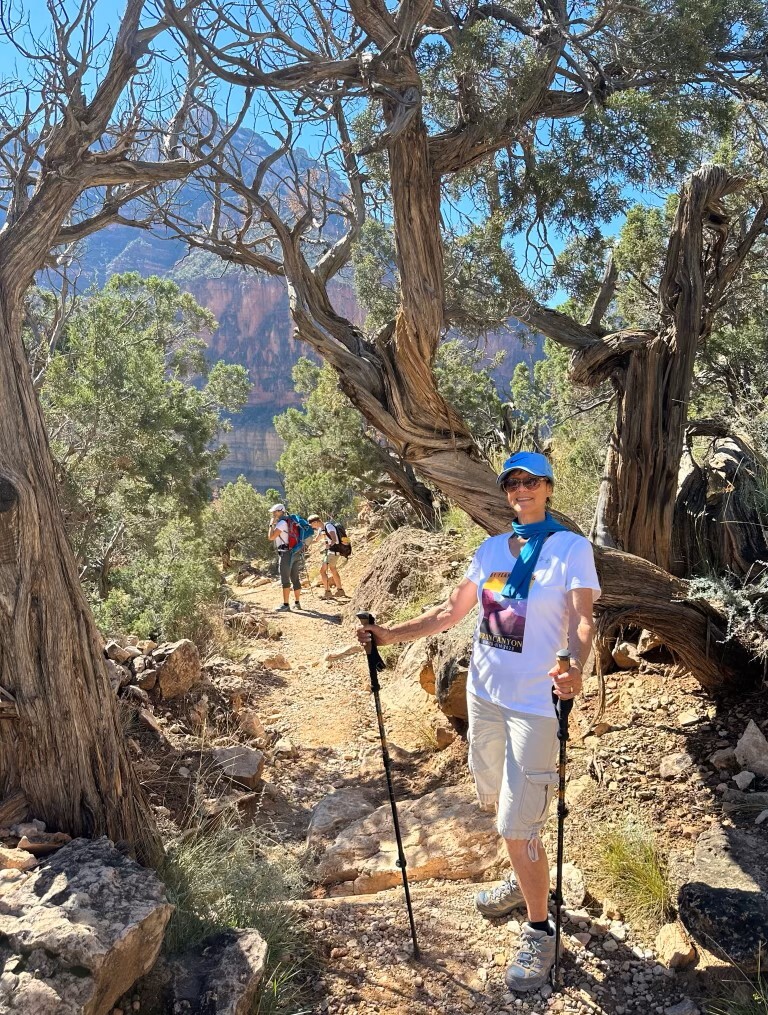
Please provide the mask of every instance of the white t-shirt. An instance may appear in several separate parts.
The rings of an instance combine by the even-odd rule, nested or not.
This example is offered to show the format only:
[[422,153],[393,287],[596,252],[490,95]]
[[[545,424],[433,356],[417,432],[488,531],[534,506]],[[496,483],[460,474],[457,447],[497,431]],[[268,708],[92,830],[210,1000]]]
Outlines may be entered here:
[[339,541],[338,533],[334,525],[330,522],[325,525],[326,546],[336,545]]
[[288,523],[285,519],[281,519],[277,523],[274,528],[279,535],[275,542],[277,548],[281,548],[287,546],[289,541],[289,528]]
[[591,543],[585,537],[569,531],[557,531],[547,538],[540,552],[527,600],[506,599],[501,594],[516,559],[509,550],[509,533],[487,538],[478,549],[464,577],[476,584],[480,608],[466,687],[469,692],[513,710],[536,715],[552,716],[551,678],[546,674],[555,665],[557,651],[567,646],[568,624],[567,591],[579,588],[593,588],[597,600],[600,591]]

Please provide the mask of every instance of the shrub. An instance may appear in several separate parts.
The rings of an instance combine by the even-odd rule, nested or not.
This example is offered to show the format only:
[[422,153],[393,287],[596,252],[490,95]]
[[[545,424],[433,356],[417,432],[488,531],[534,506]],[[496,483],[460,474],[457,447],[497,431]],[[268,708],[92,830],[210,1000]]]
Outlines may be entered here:
[[196,536],[192,524],[187,520],[174,520],[163,527],[157,537],[153,553],[138,551],[121,567],[116,568],[112,575],[113,587],[105,600],[93,602],[95,617],[103,632],[113,635],[130,631],[142,637],[154,637],[166,640],[190,638],[200,644],[208,638],[210,631],[210,611],[220,596],[220,580],[203,541]]
[[264,833],[256,828],[224,828],[189,839],[180,839],[169,848],[159,873],[166,886],[169,899],[176,907],[166,931],[165,948],[172,953],[184,950],[227,928],[256,929],[267,943],[267,965],[257,1010],[260,1015],[275,1011],[298,1011],[295,1002],[300,992],[298,974],[309,961],[310,954],[292,911],[280,903],[297,896],[304,883],[298,864],[284,849],[264,846]]

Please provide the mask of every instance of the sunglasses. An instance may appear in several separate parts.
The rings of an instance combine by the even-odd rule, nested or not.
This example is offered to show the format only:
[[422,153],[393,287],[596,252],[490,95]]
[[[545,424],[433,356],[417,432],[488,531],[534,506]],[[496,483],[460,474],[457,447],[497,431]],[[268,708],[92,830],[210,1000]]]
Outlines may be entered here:
[[540,477],[532,477],[534,476],[523,479],[512,479],[506,480],[503,484],[504,491],[509,491],[513,492],[522,487],[526,490],[531,491],[536,490],[544,480]]

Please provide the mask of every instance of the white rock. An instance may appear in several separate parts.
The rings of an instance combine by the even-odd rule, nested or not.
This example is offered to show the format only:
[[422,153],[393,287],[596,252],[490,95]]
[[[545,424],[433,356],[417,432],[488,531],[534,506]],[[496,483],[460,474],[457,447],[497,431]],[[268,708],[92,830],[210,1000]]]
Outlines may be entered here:
[[230,779],[249,788],[254,788],[259,784],[265,761],[263,752],[253,748],[241,746],[218,748],[213,751],[213,762]]
[[663,926],[656,937],[655,946],[659,961],[671,969],[682,969],[696,961],[696,950],[691,944],[680,922],[673,922]]
[[[480,811],[473,789],[467,784],[443,788],[417,799],[404,801],[398,805],[398,815],[407,862],[409,879],[415,882],[434,877],[459,880],[477,878],[502,859],[503,853],[492,816]],[[388,803],[342,832],[321,858],[318,871],[320,879],[326,884],[350,883],[349,888],[354,894],[375,892],[401,884],[401,874],[396,865],[397,853],[390,807]]]
[[699,1015],[699,1009],[693,1001],[689,998],[684,998],[675,1005],[668,1006],[664,1008],[664,1015]]
[[693,760],[687,752],[679,752],[664,757],[660,763],[659,770],[661,777],[665,779],[674,779],[679,777],[691,769],[694,763]]
[[15,969],[12,985],[0,980],[0,1011],[41,1015],[106,1015],[124,993],[153,966],[161,946],[165,929],[173,908],[166,900],[164,887],[154,873],[122,855],[105,837],[94,841],[76,839],[63,847],[13,891],[4,894],[0,911],[0,947],[7,969]]
[[733,780],[741,791],[745,791],[750,784],[754,781],[755,775],[753,772],[744,770],[733,776]]
[[745,732],[739,740],[735,749],[736,759],[741,766],[763,777],[768,777],[768,742],[754,720],[750,720]]

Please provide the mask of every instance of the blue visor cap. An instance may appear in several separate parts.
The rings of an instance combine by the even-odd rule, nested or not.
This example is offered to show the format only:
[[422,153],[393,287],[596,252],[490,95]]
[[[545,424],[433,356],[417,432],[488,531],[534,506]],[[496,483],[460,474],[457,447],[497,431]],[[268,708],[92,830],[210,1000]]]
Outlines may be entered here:
[[554,484],[554,476],[552,467],[548,459],[540,453],[528,452],[519,452],[508,457],[504,463],[503,468],[497,479],[497,485],[501,486],[510,473],[515,470],[521,470],[536,476],[548,479]]

